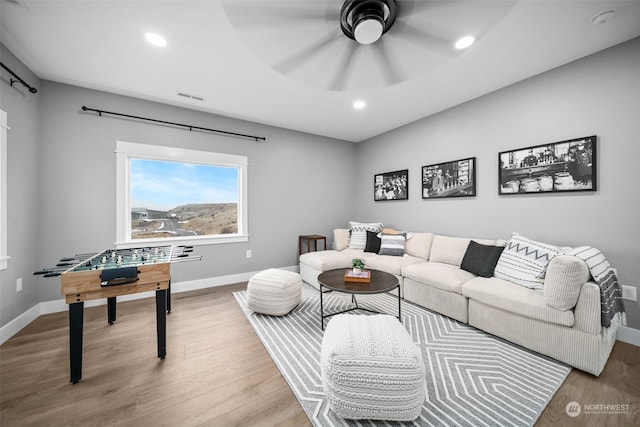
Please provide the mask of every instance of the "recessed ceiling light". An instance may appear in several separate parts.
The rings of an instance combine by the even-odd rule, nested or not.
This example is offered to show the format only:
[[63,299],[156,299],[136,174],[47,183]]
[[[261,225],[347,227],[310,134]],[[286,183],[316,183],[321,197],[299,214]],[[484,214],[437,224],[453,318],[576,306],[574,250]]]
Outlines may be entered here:
[[611,10],[600,13],[592,19],[592,24],[596,25],[600,24],[604,24],[610,20],[614,15],[615,11]]
[[162,47],[166,46],[167,44],[166,40],[161,36],[155,33],[149,32],[148,31],[145,35],[145,39],[151,44],[155,46]]
[[476,39],[472,36],[465,36],[456,41],[455,46],[455,48],[460,50],[465,49],[472,45]]
[[353,103],[353,108],[359,110],[365,108],[366,104],[365,101],[361,100],[358,100]]

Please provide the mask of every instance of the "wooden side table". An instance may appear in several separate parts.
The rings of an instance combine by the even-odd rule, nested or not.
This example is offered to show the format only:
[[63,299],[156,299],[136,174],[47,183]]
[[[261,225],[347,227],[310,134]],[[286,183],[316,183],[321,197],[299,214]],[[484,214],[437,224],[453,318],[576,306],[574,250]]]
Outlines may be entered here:
[[311,252],[311,244],[313,241],[314,251],[318,250],[317,244],[319,240],[323,241],[324,246],[323,250],[327,249],[326,237],[321,235],[300,235],[298,245],[299,253],[299,257],[302,253],[303,241],[306,241],[307,247],[307,252]]

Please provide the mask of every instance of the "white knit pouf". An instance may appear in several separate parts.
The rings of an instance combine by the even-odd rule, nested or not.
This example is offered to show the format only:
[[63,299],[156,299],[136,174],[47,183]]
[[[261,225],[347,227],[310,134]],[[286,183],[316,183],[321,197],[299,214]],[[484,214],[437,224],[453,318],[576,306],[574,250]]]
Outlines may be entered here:
[[425,396],[425,369],[420,350],[398,319],[388,315],[360,315],[340,314],[331,318],[325,330],[321,350],[321,372],[323,388],[330,407],[339,416],[346,419],[368,419],[398,421],[410,421],[416,419],[421,413]]
[[268,269],[252,276],[249,280],[247,288],[248,302],[248,308],[253,311],[259,313],[278,316],[286,315],[298,305],[300,304],[302,297],[302,280],[298,273],[277,269]]

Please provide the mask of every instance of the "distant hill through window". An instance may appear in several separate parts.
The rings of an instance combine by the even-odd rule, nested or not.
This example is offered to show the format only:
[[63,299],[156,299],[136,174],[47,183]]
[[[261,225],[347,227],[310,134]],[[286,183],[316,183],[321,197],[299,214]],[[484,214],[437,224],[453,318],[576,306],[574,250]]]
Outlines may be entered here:
[[132,230],[132,239],[206,235],[233,234],[237,233],[237,203],[214,203],[210,204],[191,204],[179,206],[168,211],[149,210],[142,208],[133,208],[131,220]]

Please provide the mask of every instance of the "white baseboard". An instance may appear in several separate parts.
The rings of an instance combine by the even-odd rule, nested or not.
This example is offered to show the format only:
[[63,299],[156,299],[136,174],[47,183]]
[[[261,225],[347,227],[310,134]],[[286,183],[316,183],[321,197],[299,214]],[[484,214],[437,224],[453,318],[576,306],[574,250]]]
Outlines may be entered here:
[[616,339],[636,346],[640,346],[640,330],[632,328],[625,326],[620,326],[616,332]]
[[39,305],[36,305],[20,315],[8,323],[0,329],[0,344],[2,344],[21,330],[33,321],[39,317],[40,313]]
[[[0,329],[0,344],[2,344],[21,330],[41,315],[67,311],[68,307],[64,299],[42,302],[22,314],[1,328]],[[176,283],[172,283],[171,288],[172,294],[177,293],[209,288],[247,281],[259,271],[229,275]],[[118,297],[118,301],[127,301],[153,297],[155,293],[152,291]],[[106,298],[84,302],[86,307],[90,307],[106,305]],[[280,267],[284,270],[298,272],[298,266]]]

